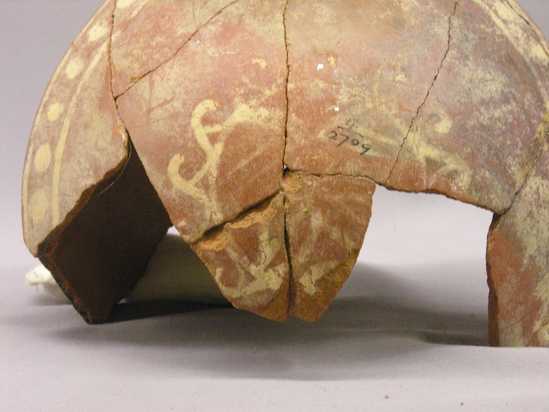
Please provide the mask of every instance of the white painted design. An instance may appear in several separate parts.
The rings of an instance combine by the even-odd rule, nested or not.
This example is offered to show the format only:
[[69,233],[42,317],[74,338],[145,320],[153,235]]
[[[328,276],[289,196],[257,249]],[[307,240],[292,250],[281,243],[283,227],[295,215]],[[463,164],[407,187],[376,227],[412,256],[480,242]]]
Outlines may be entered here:
[[91,27],[87,34],[88,39],[90,42],[94,42],[110,33],[110,27],[105,24],[102,23],[104,22],[101,22],[95,25],[96,26]]
[[[266,108],[253,108],[246,104],[239,104],[228,118],[223,123],[214,125],[204,125],[202,119],[208,112],[217,111],[219,104],[208,98],[197,105],[192,114],[191,125],[195,139],[206,155],[206,161],[191,179],[186,179],[182,177],[179,170],[185,161],[185,155],[176,153],[171,159],[168,165],[167,172],[169,178],[174,187],[182,193],[195,199],[201,205],[208,226],[221,223],[223,218],[220,206],[217,197],[217,189],[220,160],[224,147],[225,141],[236,125],[243,123],[265,123],[272,115]],[[219,133],[215,145],[209,140],[212,133]],[[207,179],[207,190],[199,186],[203,179]],[[180,226],[187,225],[184,221],[176,223]]]
[[61,162],[64,152],[71,122],[78,107],[78,103],[82,93],[84,86],[88,85],[87,81],[94,71],[100,60],[107,53],[108,44],[104,43],[101,47],[98,48],[92,60],[83,75],[74,93],[66,113],[58,142],[56,148],[54,156],[54,163],[52,195],[52,221],[53,227],[57,226],[60,222],[59,201],[59,189],[61,170]]
[[[212,145],[209,139],[209,134],[223,131],[223,125],[203,126],[202,119],[205,114],[209,112],[217,109],[217,104],[212,100],[205,100],[198,105],[193,112],[191,120],[191,125],[196,140],[206,155],[206,160],[201,169],[197,171],[191,179],[185,179],[180,175],[179,170],[185,159],[185,155],[177,154],[172,157],[167,170],[169,179],[176,188],[183,193],[192,197],[202,205],[206,219],[217,221],[222,217],[217,198],[215,189],[220,157],[224,146],[224,141],[221,140]],[[196,186],[208,174],[208,180],[211,185],[208,193],[203,189]]]
[[116,7],[119,9],[123,9],[127,8],[132,5],[137,1],[135,0],[118,0],[117,3]]
[[63,113],[64,109],[64,105],[59,102],[55,102],[50,105],[50,106],[47,113],[48,120],[51,122],[55,122],[60,116]]
[[46,191],[42,188],[33,193],[30,199],[29,206],[30,212],[30,216],[34,224],[40,223],[44,218],[49,208],[49,200]]
[[65,74],[68,79],[71,80],[75,79],[82,71],[84,68],[85,64],[83,60],[83,59],[78,56],[75,57],[69,61],[65,69]]
[[46,144],[41,145],[37,151],[34,158],[34,167],[37,172],[42,173],[47,170],[51,163],[52,154],[49,143],[44,143]]
[[321,261],[311,265],[298,279],[299,283],[303,286],[303,291],[312,297],[317,291],[316,286],[319,280],[320,280],[325,276],[330,274],[340,263],[336,260],[328,260],[326,261]]
[[[215,275],[216,281],[226,297],[230,299],[248,300],[257,292],[267,291],[276,292],[280,289],[287,273],[287,265],[283,263],[271,268],[271,263],[278,253],[282,245],[281,240],[277,237],[272,237],[267,229],[259,238],[259,243],[261,246],[261,251],[255,261],[247,259],[244,263],[242,257],[246,255],[240,251],[235,250],[233,246],[226,246],[225,250],[230,258],[235,264],[238,271],[238,278],[236,286],[227,286],[222,282],[223,268],[218,268]],[[247,305],[254,305],[252,301]]]

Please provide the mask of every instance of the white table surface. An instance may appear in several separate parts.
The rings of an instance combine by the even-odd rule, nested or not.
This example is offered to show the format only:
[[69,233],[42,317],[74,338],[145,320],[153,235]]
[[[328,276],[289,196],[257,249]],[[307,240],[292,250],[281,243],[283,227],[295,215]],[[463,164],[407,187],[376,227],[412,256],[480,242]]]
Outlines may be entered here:
[[[102,0],[0,0],[0,186],[0,411],[438,411],[549,411],[549,350],[536,348],[491,348],[487,346],[487,293],[484,251],[491,213],[438,196],[396,193],[380,188],[375,195],[372,222],[357,266],[338,298],[319,321],[310,325],[296,319],[278,324],[234,309],[211,309],[195,306],[125,308],[109,324],[87,326],[71,306],[60,304],[24,282],[24,274],[38,263],[26,250],[21,236],[19,202],[24,152],[35,112],[51,74],[75,35],[99,6]],[[547,35],[549,31],[549,0],[523,0],[519,1]]]

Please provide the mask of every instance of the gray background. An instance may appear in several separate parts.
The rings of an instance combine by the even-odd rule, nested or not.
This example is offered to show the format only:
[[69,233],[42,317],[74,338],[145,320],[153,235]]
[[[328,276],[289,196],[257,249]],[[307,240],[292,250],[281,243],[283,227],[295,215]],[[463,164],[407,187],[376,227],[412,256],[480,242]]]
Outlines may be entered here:
[[[60,305],[35,288],[25,286],[24,273],[38,264],[23,245],[20,220],[20,185],[24,155],[33,117],[49,78],[74,37],[99,6],[101,0],[0,0],[0,332],[0,411],[91,411],[130,410],[181,411],[224,410],[253,411],[261,410],[512,411],[549,411],[549,349],[487,348],[486,318],[487,292],[484,253],[490,213],[439,196],[402,194],[379,189],[375,196],[372,222],[356,269],[329,311],[317,322],[310,325],[294,319],[280,325],[233,309],[207,310],[199,307],[181,306],[178,314],[169,314],[171,307],[160,310],[162,316],[152,316],[158,308],[121,312],[112,324],[88,327],[70,306]],[[523,0],[519,1],[547,35],[549,31],[549,0]]]

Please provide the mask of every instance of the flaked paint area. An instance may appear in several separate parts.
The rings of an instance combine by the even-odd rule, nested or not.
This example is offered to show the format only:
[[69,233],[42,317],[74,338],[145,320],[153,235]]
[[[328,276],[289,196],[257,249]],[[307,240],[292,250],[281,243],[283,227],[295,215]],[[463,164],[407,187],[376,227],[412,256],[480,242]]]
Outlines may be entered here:
[[549,199],[549,144],[547,140],[549,129],[548,117],[537,130],[546,140],[526,182],[518,194],[513,206],[499,219],[489,235],[487,260],[489,265],[489,274],[493,284],[493,295],[497,297],[497,314],[496,319],[499,336],[499,343],[503,345],[547,345],[547,331],[549,323],[549,234],[547,229],[549,225],[549,213],[547,206]]
[[209,269],[224,296],[237,308],[248,310],[276,320],[283,320],[287,317],[289,277],[289,266],[285,248],[284,229],[283,195],[279,194],[231,222],[228,223],[191,246]]
[[290,73],[288,88],[289,114],[285,162],[290,169],[320,174],[340,174],[369,177],[384,184],[396,160],[401,146],[419,106],[423,102],[447,48],[448,16],[453,12],[453,3],[442,1],[417,0],[419,1],[367,2],[359,7],[347,1],[318,1],[312,5],[302,2],[290,3],[287,12],[287,25]]
[[530,179],[526,187],[522,190],[521,197],[528,199],[536,199],[540,207],[523,208],[519,208],[513,218],[520,222],[535,222],[535,224],[528,225],[528,224],[517,225],[517,235],[521,240],[524,257],[528,261],[541,268],[549,268],[549,208],[540,206],[543,204],[540,199],[549,199],[549,181],[541,177],[537,176]]
[[537,335],[540,346],[549,347],[549,229],[549,208],[543,207],[549,200],[549,174],[547,170],[549,163],[549,108],[537,133],[544,142],[540,150],[540,154],[528,179],[518,196],[518,199],[527,199],[535,205],[534,207],[520,208],[513,217],[520,222],[532,221],[536,224],[529,224],[517,225],[517,235],[520,240],[525,260],[530,266],[536,268],[540,275],[539,282],[532,293],[541,303],[540,314],[534,325],[534,331]]
[[321,316],[333,299],[351,272],[361,247],[371,212],[371,198],[375,189],[375,183],[365,178],[338,176],[316,176],[304,173],[289,172],[285,174],[284,187],[285,197],[286,227],[292,272],[290,314],[311,322]]
[[304,292],[313,297],[317,292],[317,285],[320,280],[325,276],[334,270],[340,263],[336,260],[329,260],[327,261],[323,261],[312,264],[307,271],[304,272],[298,280],[301,285]]
[[113,91],[116,97],[126,91],[132,84],[174,57],[178,50],[186,44],[196,32],[235,0],[211,0],[201,1],[199,6],[195,1],[155,0],[118,0],[116,9],[114,13],[114,25],[112,46],[113,68]]
[[480,206],[501,214],[510,207],[528,175],[543,140],[536,131],[547,109],[547,82],[540,82],[540,75],[547,72],[547,67],[533,65],[525,51],[516,48],[514,44],[494,21],[495,17],[473,0],[460,0],[450,21],[448,53],[426,100],[420,109],[388,184],[399,190],[438,192],[453,198]]
[[[535,24],[534,22],[525,23],[528,19],[525,13],[521,14],[521,8],[515,1],[487,0],[475,0],[475,2],[487,12],[491,17],[494,23],[507,37],[511,43],[519,52],[525,56],[534,69],[534,74],[539,76],[540,83],[548,83],[549,79],[544,79],[537,72],[540,67],[545,67],[549,66],[549,47],[547,42],[539,31],[534,28]],[[548,96],[549,91],[546,91],[546,96]]]
[[548,319],[542,310],[542,303],[533,295],[540,278],[540,271],[524,260],[520,248],[520,243],[512,236],[513,222],[504,217],[491,228],[488,238],[487,260],[491,299],[490,314],[490,335],[491,344],[501,346],[511,347],[528,346],[539,346],[537,335],[536,325],[540,319]]
[[[244,308],[256,305],[257,301],[253,295],[266,291],[267,293],[278,292],[284,282],[284,278],[287,274],[287,265],[282,263],[273,267],[269,267],[281,246],[273,248],[270,241],[269,246],[264,249],[265,257],[258,265],[251,261],[245,271],[240,269],[238,283],[234,286],[225,285],[224,268],[217,268],[214,277],[221,286],[225,296],[232,301],[239,300],[238,307]],[[242,258],[242,253],[229,246],[225,250],[230,258],[234,263],[238,263]],[[268,231],[259,238],[259,242],[263,243],[272,236]],[[249,276],[254,279],[251,282],[245,278]]]
[[[540,274],[539,282],[533,291],[534,297],[541,301],[540,314],[533,327],[534,333],[537,334],[541,345],[549,347],[549,341],[547,338],[547,332],[549,329],[549,208],[541,206],[532,208],[527,210],[522,209],[517,212],[515,219],[520,222],[534,222],[536,223],[517,225],[517,235],[522,241],[522,249],[525,262],[537,269]],[[521,194],[524,198],[535,199],[542,205],[549,201],[549,182],[547,178],[536,177],[529,179],[527,186],[523,190]]]
[[549,275],[546,274],[537,286],[534,291],[535,296],[541,301],[541,315],[534,325],[534,330],[537,334],[538,340],[541,346],[548,347],[549,349]]

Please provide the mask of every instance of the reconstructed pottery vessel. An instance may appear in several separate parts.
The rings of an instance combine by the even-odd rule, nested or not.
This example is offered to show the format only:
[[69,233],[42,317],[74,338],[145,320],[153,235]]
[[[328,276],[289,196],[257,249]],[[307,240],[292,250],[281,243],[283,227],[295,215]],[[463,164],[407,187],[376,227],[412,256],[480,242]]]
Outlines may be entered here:
[[83,317],[91,324],[106,321],[111,310],[136,284],[157,244],[172,224],[207,266],[224,296],[235,306],[278,321],[292,315],[310,321],[317,319],[332,301],[353,268],[367,228],[376,183],[396,190],[438,193],[491,210],[495,217],[488,235],[487,257],[490,291],[490,338],[493,345],[549,346],[549,46],[545,38],[514,0],[209,0],[197,5],[191,0],[108,0],[79,34],[55,72],[38,111],[28,149],[23,184],[24,235],[29,250],[46,265]]

